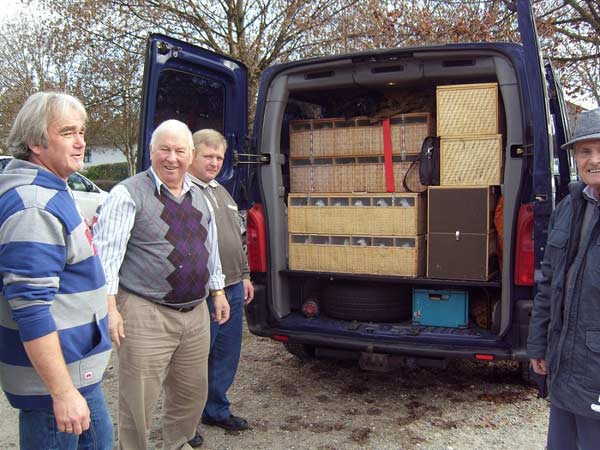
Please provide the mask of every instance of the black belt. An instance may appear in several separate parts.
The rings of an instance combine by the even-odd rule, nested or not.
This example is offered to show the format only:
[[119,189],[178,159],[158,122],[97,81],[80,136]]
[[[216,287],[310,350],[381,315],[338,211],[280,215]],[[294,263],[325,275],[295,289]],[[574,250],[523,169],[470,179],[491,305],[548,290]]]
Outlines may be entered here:
[[176,310],[180,312],[189,312],[193,310],[197,305],[185,307],[178,307],[175,305],[164,304],[164,306],[166,306],[172,309]]

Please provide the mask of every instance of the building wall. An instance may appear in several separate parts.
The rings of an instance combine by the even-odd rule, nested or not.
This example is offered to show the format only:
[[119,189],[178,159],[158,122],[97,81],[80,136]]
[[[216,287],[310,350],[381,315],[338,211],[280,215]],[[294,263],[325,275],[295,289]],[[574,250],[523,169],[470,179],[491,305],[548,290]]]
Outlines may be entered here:
[[89,148],[89,152],[86,151],[85,167],[90,167],[98,165],[105,164],[121,163],[126,162],[126,158],[120,150],[114,148],[100,147],[93,148]]

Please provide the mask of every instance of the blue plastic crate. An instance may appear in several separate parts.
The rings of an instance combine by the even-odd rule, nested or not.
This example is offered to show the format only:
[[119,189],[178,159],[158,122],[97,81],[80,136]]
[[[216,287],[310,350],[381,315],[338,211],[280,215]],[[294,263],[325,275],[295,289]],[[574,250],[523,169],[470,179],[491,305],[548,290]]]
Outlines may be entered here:
[[441,290],[413,289],[413,315],[412,324],[417,325],[448,327],[466,327],[468,323],[468,292],[460,290]]

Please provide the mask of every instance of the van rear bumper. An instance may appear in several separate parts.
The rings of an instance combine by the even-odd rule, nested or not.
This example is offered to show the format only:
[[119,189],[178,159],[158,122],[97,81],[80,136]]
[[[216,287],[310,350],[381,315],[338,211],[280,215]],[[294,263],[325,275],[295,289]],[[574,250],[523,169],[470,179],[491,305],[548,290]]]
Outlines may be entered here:
[[287,330],[274,329],[270,330],[267,336],[280,341],[286,341],[293,344],[303,344],[312,346],[316,348],[345,350],[359,353],[369,353],[410,356],[428,358],[461,359],[477,359],[475,355],[491,355],[494,360],[517,360],[515,355],[509,348],[486,346],[462,346],[419,343],[389,342],[370,342],[346,337],[299,334],[291,333]]
[[479,343],[475,340],[467,343],[463,340],[459,342],[449,343],[447,339],[439,338],[447,342],[418,342],[414,337],[408,340],[396,339],[388,339],[377,337],[335,335],[318,331],[296,330],[274,324],[266,304],[266,291],[262,285],[255,284],[255,301],[246,306],[246,316],[248,328],[252,334],[294,344],[302,344],[310,346],[317,350],[317,354],[324,354],[337,351],[347,353],[357,358],[363,353],[382,354],[422,358],[455,359],[477,359],[475,355],[491,355],[493,360],[508,360],[523,361],[527,360],[525,348],[512,347],[506,342],[501,340],[495,341],[488,339]]

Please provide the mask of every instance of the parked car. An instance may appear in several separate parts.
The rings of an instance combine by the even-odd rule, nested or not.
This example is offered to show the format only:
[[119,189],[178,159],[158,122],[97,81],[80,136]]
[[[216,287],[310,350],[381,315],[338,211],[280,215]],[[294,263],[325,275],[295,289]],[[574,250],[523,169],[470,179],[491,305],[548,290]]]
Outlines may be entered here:
[[[193,131],[206,127],[220,129],[230,142],[219,181],[228,188],[241,207],[247,209],[247,247],[256,296],[245,312],[251,333],[282,341],[288,350],[299,357],[355,358],[365,368],[383,370],[400,363],[444,366],[448,358],[521,361],[525,367],[528,326],[550,213],[567,191],[573,161],[560,146],[569,134],[562,94],[551,67],[541,60],[530,2],[521,0],[517,4],[522,43],[474,43],[380,50],[307,59],[273,66],[262,73],[252,135],[246,138],[247,114],[246,68],[238,61],[162,35],[150,35],[147,48],[138,162],[140,171],[150,165],[148,146],[152,130],[165,119],[174,118],[186,122]],[[398,134],[415,116],[393,112],[429,114],[424,122],[441,136],[441,175],[455,180],[415,197],[404,193],[400,181],[406,172],[393,171],[418,156],[413,151],[405,152],[403,144],[389,152],[386,125]],[[479,143],[466,152],[467,133],[459,137],[462,148],[453,153],[444,148],[452,131],[439,126],[441,122],[451,126],[464,117],[472,117],[476,134],[483,129],[481,105],[493,97],[492,107],[482,111],[493,115],[491,147]],[[398,206],[421,204],[412,237],[388,230],[407,216],[381,215],[380,202]],[[479,189],[455,181],[464,175],[476,180],[493,168],[492,182],[473,182]],[[415,273],[387,274],[391,266],[402,266],[405,257]],[[382,146],[381,154],[364,157],[371,144]],[[478,92],[479,87],[491,87],[491,97]],[[453,170],[447,161],[449,157],[460,158]],[[347,208],[368,203],[369,211]],[[366,224],[370,234],[352,227]],[[318,170],[337,165],[329,175]],[[345,154],[330,153],[346,145]],[[346,186],[360,180],[364,187]],[[374,181],[381,187],[375,190],[368,184]],[[497,207],[501,192],[503,208]]]
[[100,188],[90,180],[83,175],[77,172],[75,172],[69,176],[67,182],[73,193],[76,202],[83,216],[88,222],[88,224],[92,224],[96,217],[103,202],[107,199],[108,193]]
[[[67,182],[73,194],[73,196],[83,216],[89,224],[92,224],[100,206],[109,194],[100,188],[90,180],[80,173],[76,172],[69,176]],[[0,172],[2,172],[13,156],[0,156]]]

